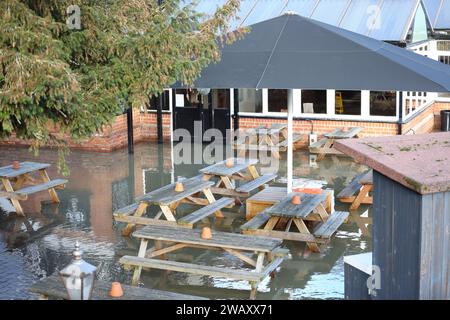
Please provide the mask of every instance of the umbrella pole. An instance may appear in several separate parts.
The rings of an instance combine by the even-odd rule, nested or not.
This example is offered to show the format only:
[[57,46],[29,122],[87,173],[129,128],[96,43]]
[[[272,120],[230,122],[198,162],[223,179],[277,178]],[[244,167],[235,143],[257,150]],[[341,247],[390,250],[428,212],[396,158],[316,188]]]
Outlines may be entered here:
[[287,191],[288,193],[292,192],[293,180],[293,89],[288,89],[288,118],[287,116],[288,124],[288,133],[287,154]]

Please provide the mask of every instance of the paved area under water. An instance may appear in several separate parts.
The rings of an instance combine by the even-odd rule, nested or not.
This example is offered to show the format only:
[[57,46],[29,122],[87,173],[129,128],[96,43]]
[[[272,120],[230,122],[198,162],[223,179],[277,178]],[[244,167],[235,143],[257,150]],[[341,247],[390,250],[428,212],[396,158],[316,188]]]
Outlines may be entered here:
[[[113,222],[112,211],[131,203],[135,197],[183,177],[195,176],[205,164],[178,164],[180,155],[173,152],[170,144],[164,145],[145,143],[137,146],[134,156],[129,156],[125,150],[109,153],[94,153],[74,151],[66,158],[71,171],[66,189],[58,192],[62,201],[59,206],[46,203],[49,194],[43,193],[30,197],[24,204],[26,218],[20,218],[13,214],[0,213],[0,299],[30,299],[37,298],[26,290],[30,284],[61,269],[70,262],[75,241],[79,239],[85,260],[98,267],[98,277],[104,280],[131,283],[131,273],[123,270],[117,260],[123,255],[137,252],[138,243],[134,239],[123,238],[117,225]],[[360,226],[351,218],[349,223],[343,225],[324,252],[319,254],[311,253],[303,243],[285,242],[292,254],[293,259],[283,263],[275,278],[268,278],[259,285],[258,298],[269,299],[342,299],[344,295],[344,275],[343,256],[371,251],[370,226]],[[155,270],[143,273],[141,285],[176,292],[223,299],[248,298],[250,288],[247,282]],[[309,178],[327,181],[327,188],[334,189],[336,195],[354,176],[368,169],[345,157],[328,157],[316,164],[311,161],[309,152],[297,151],[294,155],[294,178]],[[49,173],[52,178],[60,175],[56,172],[57,154],[56,150],[42,150],[36,159],[26,148],[12,147],[0,147],[0,166],[8,165],[14,160],[52,163]],[[194,250],[184,250],[175,256],[180,261],[193,261],[240,267],[242,262],[229,254],[206,253]],[[237,208],[225,219],[214,221],[212,228],[230,232],[239,232],[239,226],[244,223],[245,208]],[[286,177],[285,154],[279,165],[278,176],[281,180]],[[362,206],[354,215],[372,215],[369,206]],[[348,210],[348,206],[336,201],[336,210]]]

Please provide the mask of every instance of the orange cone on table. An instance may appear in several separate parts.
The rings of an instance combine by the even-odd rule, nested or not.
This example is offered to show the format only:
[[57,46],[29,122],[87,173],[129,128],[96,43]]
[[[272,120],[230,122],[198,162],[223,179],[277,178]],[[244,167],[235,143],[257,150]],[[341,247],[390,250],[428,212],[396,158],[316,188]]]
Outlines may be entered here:
[[20,167],[20,162],[18,161],[13,161],[12,166],[12,168],[16,170],[19,169],[20,169],[21,165]]
[[298,205],[301,204],[301,199],[299,195],[294,195],[291,200],[292,204]]
[[230,159],[227,159],[225,164],[227,168],[228,167],[233,167],[234,165],[234,159],[232,158],[228,158]]
[[120,282],[113,282],[111,287],[110,294],[111,297],[119,297],[123,296],[123,290],[121,286]]
[[176,192],[180,192],[184,191],[184,187],[182,183],[181,182],[177,182],[175,185],[175,190]]
[[201,237],[203,239],[211,239],[212,237],[212,232],[210,228],[208,227],[204,227],[202,228]]

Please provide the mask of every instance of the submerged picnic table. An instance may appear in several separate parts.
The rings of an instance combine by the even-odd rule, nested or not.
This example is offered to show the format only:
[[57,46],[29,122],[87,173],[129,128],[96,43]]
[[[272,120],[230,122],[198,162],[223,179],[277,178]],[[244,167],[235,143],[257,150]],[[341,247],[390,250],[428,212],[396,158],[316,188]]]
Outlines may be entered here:
[[[275,271],[289,253],[287,249],[280,248],[282,241],[278,239],[246,236],[241,234],[213,231],[211,239],[201,239],[201,230],[176,228],[167,226],[147,226],[133,233],[133,236],[141,240],[138,256],[123,256],[119,262],[124,265],[134,267],[134,272],[132,280],[132,285],[138,285],[142,268],[149,268],[181,272],[240,280],[246,280],[250,282],[252,287],[250,298],[255,298],[258,283]],[[222,250],[240,259],[255,270],[233,269],[222,266],[209,266],[201,264],[180,262],[167,260],[165,254],[185,248],[195,248],[205,250]],[[148,240],[155,240],[154,246],[147,250]],[[242,252],[249,252],[256,255],[256,260]]]
[[[128,236],[132,232],[134,225],[165,225],[189,227],[192,228],[193,224],[209,216],[214,213],[216,217],[224,217],[219,210],[233,203],[233,199],[224,197],[216,201],[216,200],[210,189],[214,182],[203,180],[201,175],[181,181],[185,190],[179,192],[175,191],[175,187],[176,183],[170,184],[137,198],[137,202],[114,212],[114,217],[117,222],[124,222],[129,223],[122,232],[123,236]],[[182,203],[186,203],[194,205],[204,206],[204,207],[191,213],[191,214],[182,218],[177,221],[175,217],[175,209]],[[154,218],[142,217],[148,207],[153,205],[161,208]],[[203,194],[206,198],[201,198],[199,194]],[[162,220],[163,216],[166,220]]]
[[[260,176],[255,166],[259,161],[256,159],[234,158],[231,158],[199,170],[203,175],[203,180],[209,181],[214,178],[216,184],[210,188],[213,193],[236,198],[240,203],[240,198],[246,198],[250,196],[250,192],[256,189],[264,189],[266,183],[272,181],[276,178],[276,174],[268,174]],[[237,186],[237,181],[244,181],[244,185]],[[227,166],[227,162],[229,162],[232,166]]]
[[350,210],[357,210],[361,204],[373,204],[373,197],[368,194],[373,190],[373,170],[369,170],[369,171],[358,176],[345,188],[337,195],[337,199],[342,202],[347,203],[351,203]]
[[[134,286],[125,285],[121,284],[124,294],[122,297],[114,298],[109,295],[109,293],[112,284],[101,280],[95,280],[91,300],[207,300],[206,298],[152,289],[142,288]],[[55,274],[37,282],[30,287],[29,291],[40,295],[41,299],[46,299],[50,298],[55,299],[61,299],[68,300],[69,298],[60,276]]]
[[[65,185],[68,181],[64,179],[60,179],[50,180],[46,170],[51,165],[46,163],[26,162],[20,162],[20,169],[14,169],[12,165],[3,167],[0,168],[0,177],[2,181],[2,188],[0,185],[0,197],[2,197],[10,200],[16,211],[16,213],[23,216],[24,212],[19,202],[22,201],[27,200],[28,196],[43,191],[48,191],[53,203],[59,203],[60,201],[55,189],[63,189]],[[37,179],[31,175],[35,173],[39,173],[40,179]],[[3,187],[5,191],[1,191]]]
[[[270,151],[275,158],[280,159],[281,157],[279,152],[285,152],[287,149],[287,124],[271,124],[271,127],[261,126],[243,131],[243,130],[240,131],[238,137],[233,146],[238,152],[239,157],[245,157],[247,151],[251,150],[266,151]],[[293,143],[294,143],[301,139],[301,135],[295,134],[293,137]]]
[[317,161],[322,161],[327,154],[337,155],[341,155],[342,153],[334,148],[333,147],[335,139],[347,139],[357,137],[359,133],[364,129],[360,127],[353,127],[348,129],[348,131],[344,131],[343,128],[338,128],[328,133],[324,134],[324,138],[320,140],[315,143],[310,145],[309,149],[311,153],[318,154]]
[[[324,203],[326,203],[328,195],[325,191],[319,194],[291,193],[275,205],[263,211],[240,227],[244,234],[265,236],[278,238],[286,240],[301,241],[306,242],[308,247],[314,252],[320,252],[319,244],[323,244],[328,242],[332,235],[347,218],[350,213],[334,211],[331,215],[325,208]],[[292,204],[291,200],[296,195],[300,196],[301,200],[301,204]],[[315,222],[319,224],[313,228],[309,228],[305,222]],[[281,228],[283,230],[276,230]]]

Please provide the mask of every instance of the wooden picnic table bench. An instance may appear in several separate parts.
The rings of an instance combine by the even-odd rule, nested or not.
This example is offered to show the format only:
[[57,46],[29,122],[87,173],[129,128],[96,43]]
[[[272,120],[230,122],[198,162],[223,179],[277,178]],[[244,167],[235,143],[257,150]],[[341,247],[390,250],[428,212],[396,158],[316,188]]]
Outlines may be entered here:
[[[239,131],[238,137],[233,145],[234,149],[238,149],[238,157],[245,157],[247,151],[270,151],[273,157],[280,159],[280,152],[285,152],[287,149],[287,124],[273,124],[269,127],[263,126],[242,131]],[[295,134],[293,137],[293,147],[295,147],[295,143],[301,139],[302,135]]]
[[[133,236],[141,240],[138,256],[124,256],[120,259],[120,263],[134,268],[132,284],[137,285],[143,268],[149,268],[173,271],[250,281],[252,287],[251,298],[255,297],[258,283],[277,269],[290,251],[281,248],[282,241],[278,239],[246,236],[239,234],[216,231],[212,232],[212,238],[206,240],[201,238],[201,230],[175,228],[167,226],[147,226],[135,232]],[[224,251],[238,258],[254,269],[234,269],[221,266],[212,266],[194,263],[189,263],[166,260],[165,254],[184,248],[194,248],[206,250],[215,250]],[[148,240],[154,240],[154,246],[147,250]],[[256,254],[256,260],[251,256]],[[249,256],[243,252],[250,252]]]
[[350,210],[357,210],[361,204],[373,204],[373,197],[368,194],[373,190],[373,170],[370,170],[354,178],[348,186],[347,186],[337,195],[337,199],[342,202],[347,203],[351,203]]
[[[214,182],[203,180],[201,176],[196,176],[182,181],[184,190],[179,192],[175,191],[176,182],[160,188],[137,198],[135,203],[115,211],[113,215],[116,222],[124,222],[128,224],[122,232],[123,236],[128,236],[132,231],[135,225],[166,225],[186,227],[192,227],[194,223],[213,214],[217,217],[223,217],[220,209],[233,205],[233,199],[227,198],[223,198],[217,201],[209,188],[214,185]],[[193,205],[203,206],[203,208],[193,212],[188,217],[184,217],[179,225],[175,217],[176,209],[182,203],[187,203]],[[160,210],[155,217],[151,218],[143,216],[149,206],[158,206]],[[202,193],[206,198],[198,197]]]
[[[60,201],[55,189],[63,189],[68,181],[65,179],[58,179],[50,180],[46,170],[51,165],[46,163],[26,162],[20,162],[20,169],[14,169],[12,165],[6,166],[0,168],[0,177],[2,181],[2,187],[6,191],[0,191],[0,197],[2,197],[10,200],[16,211],[16,213],[23,216],[24,213],[19,201],[27,200],[28,196],[43,191],[48,191],[53,203],[59,203]],[[40,179],[36,179],[31,175],[37,172],[39,173]]]
[[[116,298],[111,297],[109,293],[112,284],[108,282],[100,280],[95,280],[91,300],[208,300],[205,298],[201,297],[175,293],[166,291],[144,288],[121,284],[124,294],[123,296]],[[54,274],[39,281],[32,285],[28,290],[41,296],[41,299],[59,299],[68,300],[69,298],[67,292],[61,279],[58,274]]]
[[[328,200],[328,195],[325,191],[319,194],[289,193],[286,197],[276,204],[260,213],[240,227],[243,233],[248,234],[279,238],[284,240],[301,241],[306,242],[309,248],[314,252],[320,252],[319,245],[329,242],[332,235],[348,217],[348,212],[334,212],[330,214],[325,208]],[[301,204],[292,204],[291,200],[296,195],[300,196],[301,200]],[[313,228],[308,227],[305,222],[314,224]]]
[[[258,162],[258,159],[235,158],[231,158],[199,170],[205,180],[215,180],[215,185],[211,189],[212,193],[233,197],[240,203],[240,198],[247,198],[253,190],[259,189],[260,190],[264,189],[266,184],[272,181],[276,178],[276,174],[268,174],[260,176],[255,166]],[[229,167],[226,165],[230,160],[233,165]],[[238,181],[245,183],[237,186]]]
[[311,153],[318,154],[317,161],[322,161],[327,154],[337,155],[341,155],[342,153],[334,148],[334,141],[337,139],[347,139],[357,137],[358,135],[363,129],[362,127],[352,127],[347,130],[349,131],[344,131],[343,128],[337,128],[330,132],[324,134],[324,138],[310,145],[309,149]]

